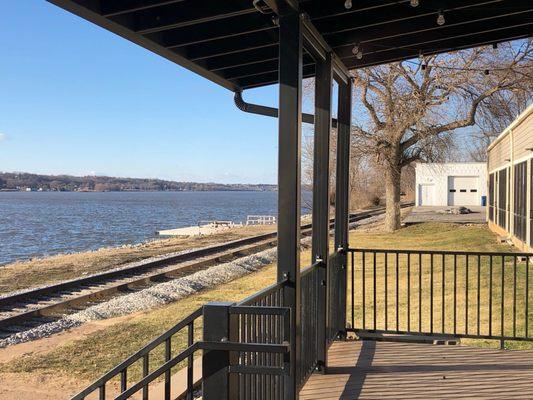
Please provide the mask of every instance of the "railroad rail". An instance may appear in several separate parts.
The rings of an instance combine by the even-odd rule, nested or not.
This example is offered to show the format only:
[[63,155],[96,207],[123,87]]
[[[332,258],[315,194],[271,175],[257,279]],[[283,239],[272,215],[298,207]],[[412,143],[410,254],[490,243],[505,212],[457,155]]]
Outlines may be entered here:
[[[16,333],[58,319],[64,315],[82,310],[87,307],[126,293],[140,290],[167,281],[185,276],[217,264],[262,251],[275,246],[277,241],[276,232],[270,232],[177,254],[162,257],[123,268],[115,269],[77,279],[62,282],[17,293],[0,298],[0,340]],[[350,215],[349,223],[352,223],[384,213],[384,208],[377,208]],[[302,229],[302,236],[309,236],[311,232],[311,224],[303,224]],[[404,203],[401,207],[410,207],[413,203]]]

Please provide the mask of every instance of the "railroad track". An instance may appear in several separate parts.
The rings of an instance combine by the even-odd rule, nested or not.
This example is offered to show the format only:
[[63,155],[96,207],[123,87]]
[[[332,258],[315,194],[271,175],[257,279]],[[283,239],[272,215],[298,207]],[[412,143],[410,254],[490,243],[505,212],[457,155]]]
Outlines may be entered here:
[[[15,333],[27,330],[44,323],[56,320],[67,314],[76,312],[114,297],[136,291],[199,271],[220,263],[229,261],[276,246],[276,233],[272,232],[194,250],[157,258],[149,261],[139,262],[121,269],[116,269],[80,278],[22,292],[0,298],[0,340]],[[359,213],[350,217],[350,224],[383,213],[384,209],[380,208]],[[302,225],[302,236],[309,236],[311,232],[311,224]],[[413,204],[408,203],[401,206],[407,207]]]

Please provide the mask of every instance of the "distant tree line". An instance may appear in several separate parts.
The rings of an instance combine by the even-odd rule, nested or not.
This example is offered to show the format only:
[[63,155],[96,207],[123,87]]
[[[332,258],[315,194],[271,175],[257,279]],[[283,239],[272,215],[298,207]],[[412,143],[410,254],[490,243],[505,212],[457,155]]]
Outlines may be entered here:
[[153,179],[127,178],[122,178],[102,176],[89,176],[79,177],[67,175],[44,175],[13,172],[15,173],[0,173],[0,190],[25,190],[29,189],[33,190],[52,191],[96,191],[100,192],[107,191],[271,191],[276,190],[276,185],[260,184],[229,184],[211,183],[181,182]]

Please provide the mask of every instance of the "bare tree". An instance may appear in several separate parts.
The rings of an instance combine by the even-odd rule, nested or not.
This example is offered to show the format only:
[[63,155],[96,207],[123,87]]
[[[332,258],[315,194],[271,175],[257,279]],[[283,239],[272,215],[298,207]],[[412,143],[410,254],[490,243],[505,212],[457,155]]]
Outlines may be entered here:
[[497,93],[485,100],[484,105],[479,111],[476,120],[477,131],[473,134],[467,150],[469,158],[474,161],[483,162],[487,160],[487,154],[486,150],[489,144],[508,126],[513,122],[516,118],[533,100],[533,79],[523,79],[521,88],[517,88],[511,92],[501,92]]
[[353,131],[353,148],[357,148],[362,153],[373,156],[382,169],[386,201],[385,227],[389,232],[400,228],[401,169],[418,160],[440,160],[452,146],[452,135],[455,130],[476,124],[476,116],[492,96],[509,96],[531,84],[531,64],[532,46],[528,40],[498,46],[497,50],[490,48],[479,48],[442,55],[424,57],[420,60],[403,62],[353,71],[355,96],[360,100],[354,102],[356,121]]

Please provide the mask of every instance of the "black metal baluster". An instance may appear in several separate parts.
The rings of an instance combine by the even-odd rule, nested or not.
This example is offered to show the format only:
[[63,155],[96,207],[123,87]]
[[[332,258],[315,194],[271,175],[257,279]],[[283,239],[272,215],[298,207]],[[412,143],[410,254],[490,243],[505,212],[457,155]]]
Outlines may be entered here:
[[504,311],[505,303],[504,305],[505,295],[505,256],[501,256],[501,304],[500,321],[501,325],[500,330],[501,337],[500,344],[500,349],[504,349],[505,345],[504,336],[505,322],[504,315]]
[[[187,400],[193,400],[194,372],[194,363],[193,354],[187,358]],[[188,347],[192,346],[194,341],[194,320],[188,326],[188,338],[187,343]]]
[[384,251],[384,269],[385,273],[384,278],[385,294],[384,292],[385,308],[385,330],[389,329],[388,328],[388,253]]
[[363,329],[366,329],[366,304],[365,300],[366,294],[365,271],[366,266],[365,263],[365,253],[363,250],[362,255],[362,325]]
[[106,398],[106,387],[104,382],[100,387],[99,390],[99,400],[105,400]]
[[481,278],[480,280],[481,272],[481,258],[479,254],[477,257],[477,334],[479,337],[480,333],[480,310],[481,312],[480,303],[480,298],[481,300],[480,291],[480,284]]
[[433,300],[434,282],[434,257],[433,253],[431,253],[430,258],[430,333],[433,333],[433,304],[434,298]]
[[419,312],[419,332],[422,332],[422,253],[419,253],[419,261],[418,259],[419,265],[419,269],[418,273],[419,277],[418,300]]
[[354,320],[355,322],[354,311],[355,307],[354,302],[355,286],[355,261],[354,263],[355,256],[355,252],[352,251],[351,254],[351,307],[351,328],[354,329],[355,327]]
[[377,254],[375,251],[373,254],[373,320],[374,330],[378,329],[377,328],[377,283],[376,264],[376,258]]
[[492,336],[492,307],[493,299],[492,301],[493,285],[493,256],[490,256],[489,267],[489,336]]
[[399,331],[399,255],[397,251],[396,253],[395,259],[396,265],[396,274],[395,278],[396,280],[396,331]]
[[410,270],[411,266],[410,265],[410,253],[407,253],[407,331],[411,331],[410,324],[410,301],[411,293],[410,282],[411,284]]
[[[164,396],[165,400],[170,400],[171,378],[171,370],[169,369],[165,372],[164,377]],[[170,337],[165,340],[165,362],[166,362],[170,361],[171,357],[171,337]]]
[[[247,343],[253,343],[252,336],[252,315],[246,315],[246,331]],[[255,380],[253,374],[247,374],[247,399],[253,399],[253,387]],[[253,365],[253,357],[252,352],[246,352],[246,360],[247,358],[246,364],[249,366]]]
[[453,296],[453,327],[454,335],[457,334],[457,256],[458,255],[454,254],[454,275]]
[[442,271],[442,287],[441,291],[442,297],[442,306],[441,304],[442,310],[442,322],[441,320],[442,326],[441,330],[444,335],[445,329],[445,254],[442,254],[442,261],[441,265]]
[[[143,378],[147,376],[149,372],[149,353],[148,353],[143,356],[142,369]],[[148,385],[147,385],[142,388],[142,399],[144,400],[148,400],[148,394],[149,396],[148,389],[149,391]]]
[[121,392],[123,392],[127,390],[127,367],[125,367],[124,370],[121,371],[120,376],[120,380],[121,382],[120,387]]
[[513,255],[513,337],[516,337],[516,329],[517,309],[517,257]]
[[527,338],[529,337],[528,332],[528,323],[529,317],[528,313],[529,295],[529,257],[527,257],[526,260],[526,272],[525,293],[525,337]]
[[465,334],[469,335],[468,334],[468,325],[469,298],[468,294],[469,282],[469,257],[467,254],[465,257],[466,261],[465,268]]

